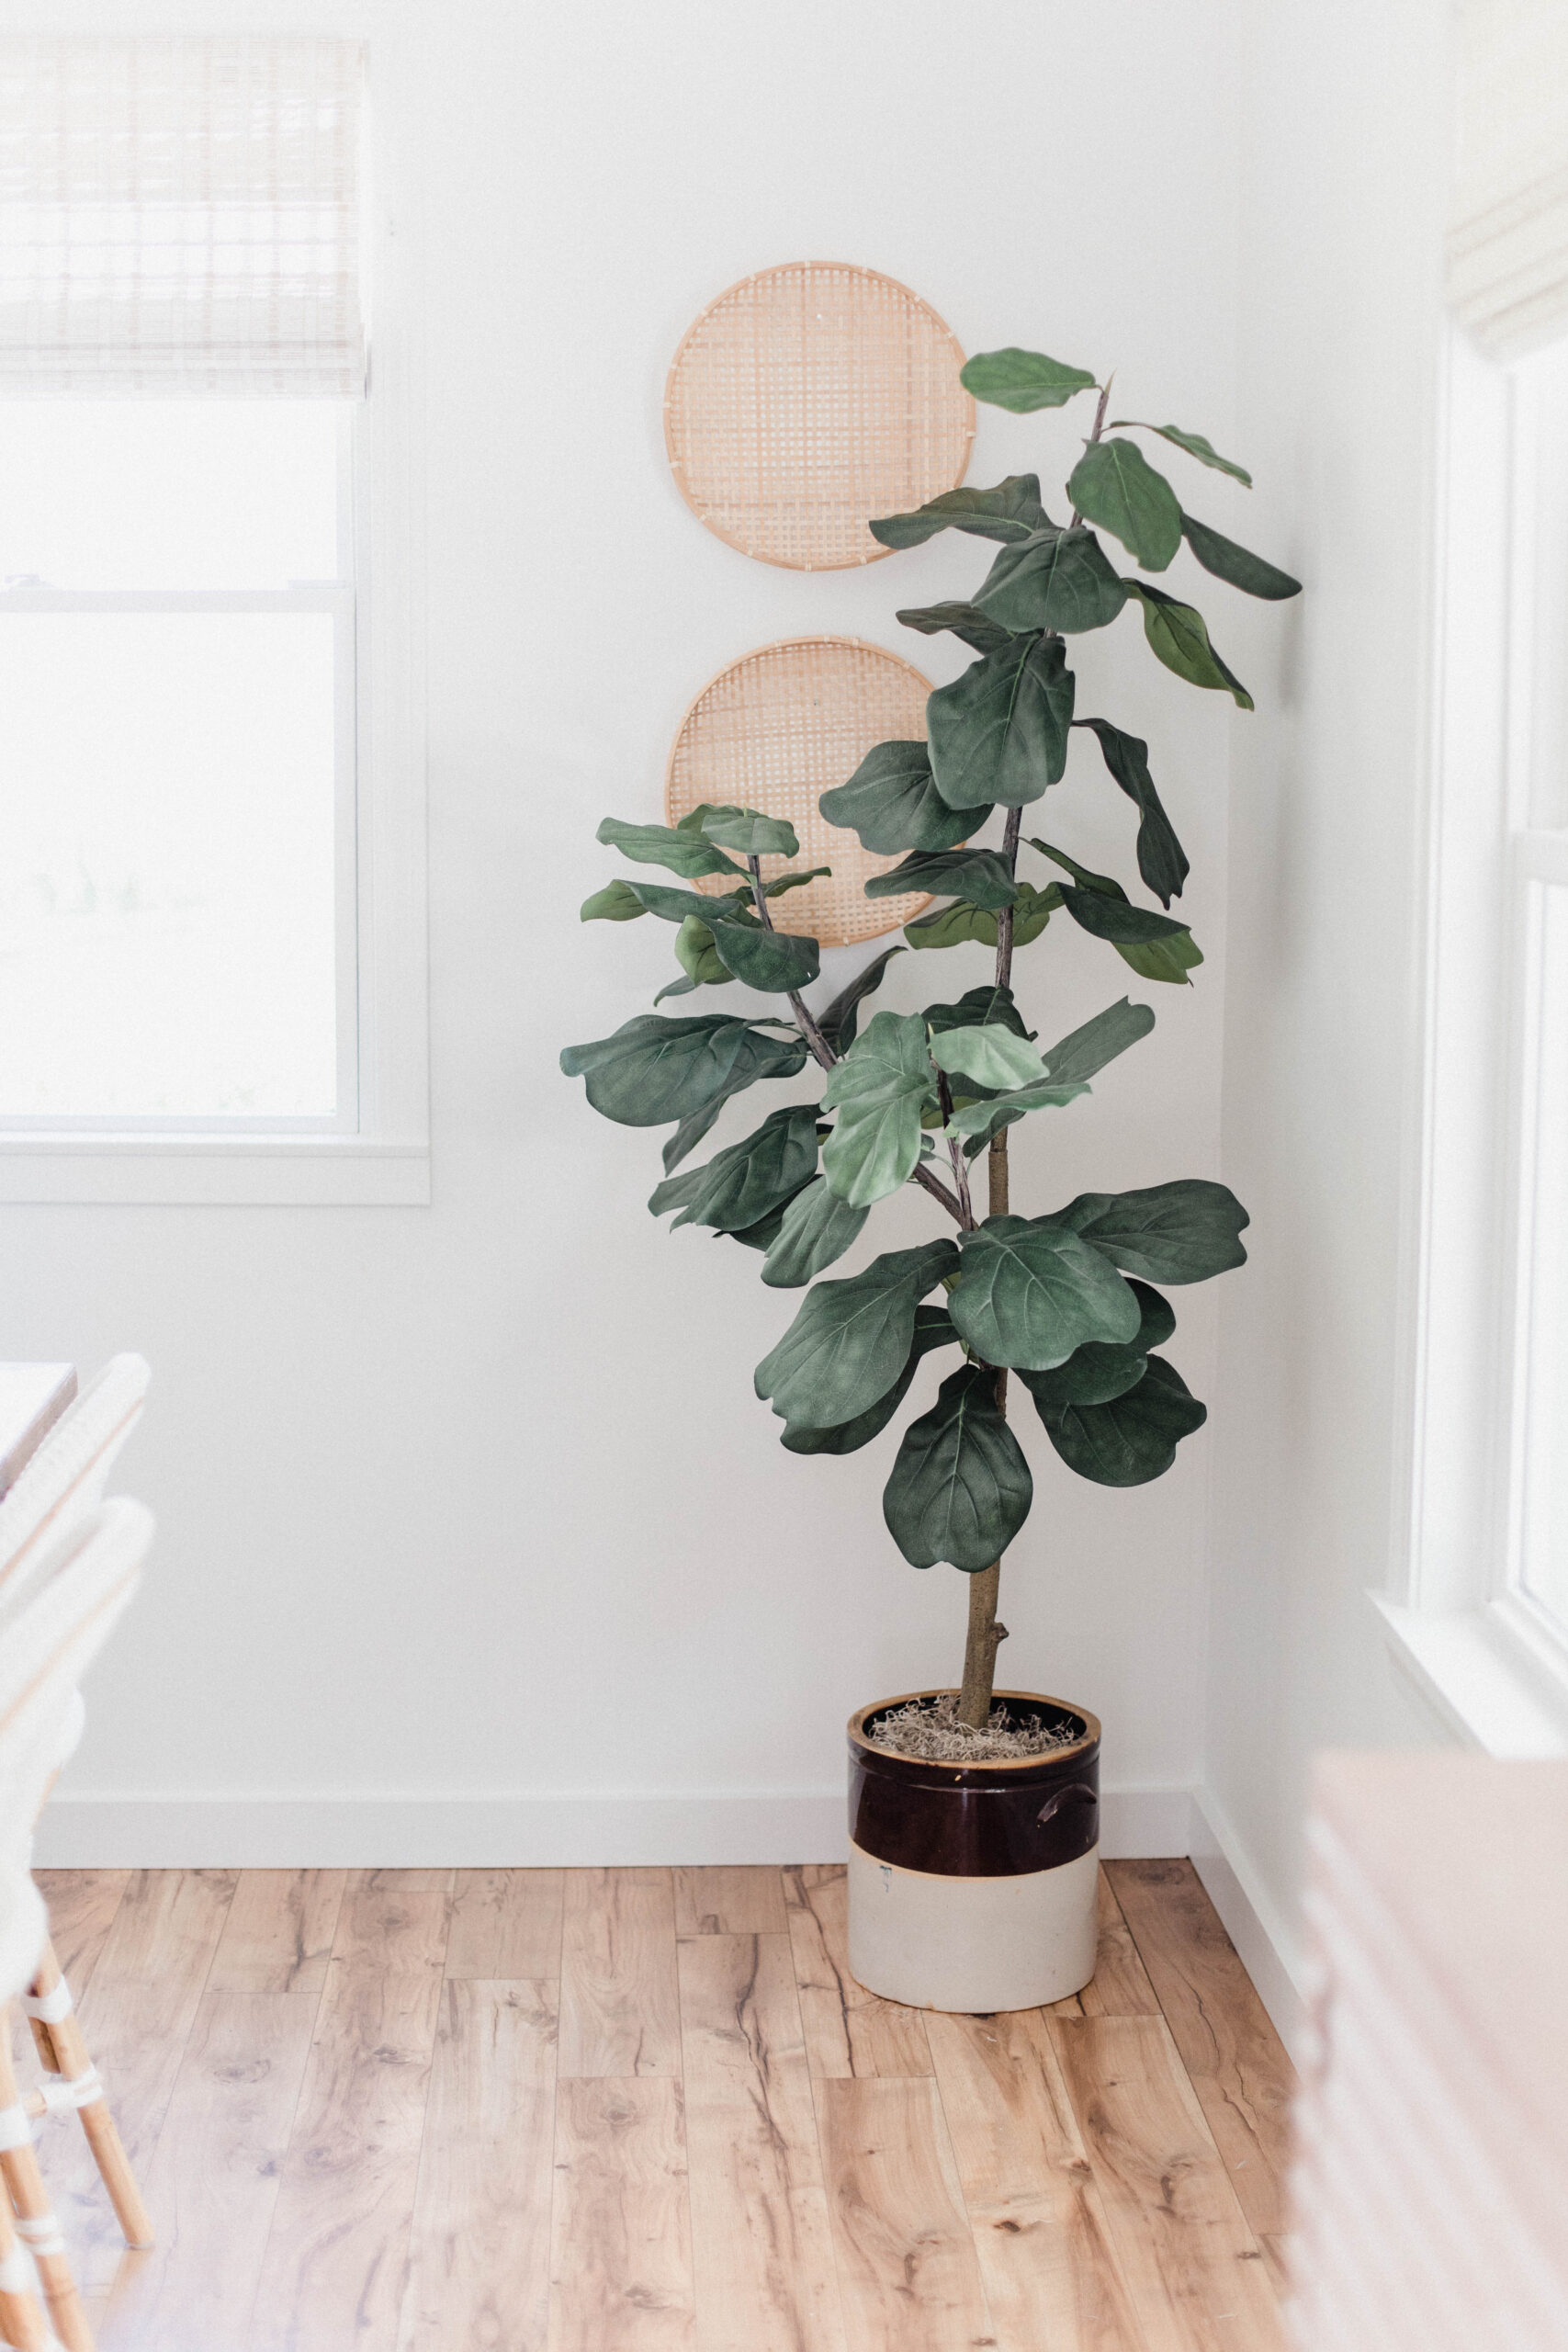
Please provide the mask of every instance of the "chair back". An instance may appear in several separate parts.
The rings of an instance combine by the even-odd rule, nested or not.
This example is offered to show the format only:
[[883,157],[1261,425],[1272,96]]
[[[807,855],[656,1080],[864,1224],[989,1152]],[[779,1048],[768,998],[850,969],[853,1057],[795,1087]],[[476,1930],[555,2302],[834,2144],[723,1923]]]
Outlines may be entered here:
[[108,1471],[141,1416],[152,1372],[143,1357],[129,1352],[113,1356],[88,1385],[71,1408],[47,1434],[0,1503],[0,1596],[26,1589],[46,1550],[66,1529],[101,1499]]

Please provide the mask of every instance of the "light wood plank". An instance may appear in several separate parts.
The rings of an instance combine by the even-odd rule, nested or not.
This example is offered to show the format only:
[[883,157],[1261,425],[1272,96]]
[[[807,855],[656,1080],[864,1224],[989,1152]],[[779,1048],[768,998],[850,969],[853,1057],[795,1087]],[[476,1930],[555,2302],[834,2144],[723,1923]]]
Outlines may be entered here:
[[209,1980],[209,1991],[265,1994],[319,1994],[323,1989],[347,1873],[341,1870],[243,1871]]
[[1282,2352],[1283,2335],[1264,2256],[1236,2202],[1225,2170],[1163,2018],[1050,2018],[1049,2025],[1104,2205],[1111,2241],[1134,2302],[1147,2352]]
[[822,2078],[930,2076],[931,2063],[921,2013],[878,1999],[855,1982],[848,1967],[846,1875],[842,1865],[807,1865],[785,1870],[783,1882],[808,2059],[813,2075]]
[[[215,1871],[132,1872],[79,2007],[85,2043],[107,2086],[108,2099],[132,2168],[141,2177],[149,2169],[233,1894],[237,1874]],[[104,2292],[125,2249],[85,2140],[75,2125],[51,2132],[46,2152],[49,2186],[67,2236],[78,2282],[87,2295]]]
[[451,1868],[358,1869],[348,1874],[348,1893],[451,1893],[457,1872]]
[[681,1938],[709,1934],[725,1935],[786,1934],[788,1928],[780,1873],[776,1868],[708,1866],[676,1869],[674,1875],[676,1931]]
[[842,2323],[812,2096],[787,1934],[728,1935],[704,1933],[681,1943],[679,1963],[699,2352],[844,2352]]
[[974,2245],[934,2080],[836,2079],[816,2084],[821,2143],[848,2341],[855,2352],[963,2352],[997,2344],[982,2287]]
[[154,2154],[141,2183],[160,2232],[152,2252],[127,2256],[119,2266],[99,2324],[100,2351],[209,2352],[244,2342],[318,2008],[315,1994],[207,1993],[201,2003]]
[[251,2334],[252,2352],[308,2352],[356,2341],[368,2346],[394,2345],[400,2321],[425,2101],[441,1994],[448,1906],[446,1893],[374,1889],[362,1882],[345,1894],[293,2134],[284,2165]]
[[446,1984],[431,2078],[399,2352],[457,2352],[457,2347],[497,2346],[507,2352],[544,2352],[548,2323],[557,1989],[552,1982],[462,1980]]
[[561,1966],[559,2072],[565,2077],[606,2077],[677,2076],[682,2072],[671,1876],[663,1869],[570,1871],[566,1875]]
[[78,2003],[85,1994],[131,1875],[128,1870],[81,1870],[73,1871],[39,1871],[33,1875],[48,1909],[51,1934],[59,1964]]
[[[1152,1860],[1111,1864],[1111,1875],[1169,2025],[1172,2036],[1220,2151],[1243,2211],[1259,2238],[1274,2242],[1288,2229],[1289,2124],[1296,2075],[1280,2041],[1190,1860]],[[1266,2248],[1272,2265],[1279,2258],[1272,2242]]]
[[682,2086],[674,2080],[646,2077],[635,2079],[562,2080],[558,2084],[548,2352],[696,2352]]
[[988,2303],[999,2341],[1012,2352],[1047,2346],[1050,2352],[1142,2352],[1143,2339],[1111,2246],[1102,2205],[1043,2014],[1036,2009],[982,2018],[935,2013],[926,2020],[936,2075]]
[[1081,2013],[1087,2016],[1142,2015],[1158,2016],[1160,2007],[1107,1872],[1102,1867],[1098,1877],[1098,1949],[1095,1974],[1078,1996]]
[[447,1980],[556,1980],[559,1977],[565,1872],[555,1869],[460,1870],[457,1873],[446,1966]]

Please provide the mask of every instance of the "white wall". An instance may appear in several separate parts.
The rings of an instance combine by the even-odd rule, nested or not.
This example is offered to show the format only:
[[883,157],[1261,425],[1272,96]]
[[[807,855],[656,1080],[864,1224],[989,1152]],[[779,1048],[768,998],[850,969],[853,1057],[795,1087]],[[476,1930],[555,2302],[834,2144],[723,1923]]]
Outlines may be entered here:
[[[600,1123],[555,1067],[562,1042],[601,1035],[648,1001],[669,952],[656,927],[579,929],[576,905],[615,868],[592,838],[601,814],[655,817],[667,741],[688,697],[728,659],[777,636],[826,628],[897,644],[942,676],[955,661],[897,630],[892,608],[973,584],[986,550],[951,543],[851,574],[807,578],[752,564],[702,531],[672,491],[660,439],[661,379],[680,333],[705,299],[754,266],[808,254],[865,261],[917,287],[973,349],[1020,340],[1118,376],[1128,407],[1233,441],[1236,92],[1230,8],[1000,0],[965,19],[941,0],[543,6],[424,0],[370,10],[379,106],[419,133],[425,197],[381,193],[425,250],[434,1202],[429,1210],[52,1208],[7,1214],[6,1353],[97,1360],[125,1345],[152,1357],[158,1385],[124,1480],[160,1513],[155,1570],[121,1641],[94,1676],[89,1737],[50,1826],[58,1859],[581,1859],[828,1850],[839,1835],[841,1722],[853,1702],[955,1673],[964,1595],[953,1572],[909,1570],[885,1534],[878,1503],[891,1443],[840,1464],[785,1457],[750,1375],[795,1303],[761,1288],[750,1255],[647,1217],[659,1138]],[[1008,1577],[1009,1676],[1074,1695],[1104,1714],[1112,1786],[1185,1789],[1199,1773],[1207,1432],[1161,1485],[1123,1496],[1080,1485],[1029,1431],[1039,1498]],[[1082,650],[1080,704],[1143,732],[1196,873],[1185,902],[1210,957],[1193,990],[1155,989],[1158,1031],[1070,1114],[1037,1121],[1021,1150],[1015,1207],[1216,1169],[1227,748],[1251,724],[1154,667],[1131,616]],[[1123,992],[1115,958],[1059,925],[1023,969],[1047,1037]],[[1271,1269],[1228,1279],[1269,1331],[1285,1264],[1301,1280],[1302,1220],[1274,1169],[1251,1189]],[[982,415],[974,476],[1070,467],[1080,424]],[[1053,801],[1056,834],[1131,873],[1132,812],[1098,779]],[[1292,943],[1296,918],[1249,888],[1236,901],[1247,957],[1237,1050],[1257,1051],[1258,927]],[[1247,436],[1282,514],[1309,503],[1292,439],[1250,416]],[[906,1008],[978,978],[980,957],[905,961],[886,1001]],[[1212,1399],[1213,1297],[1183,1299],[1175,1358]],[[1191,487],[1201,514],[1239,533],[1246,493],[1209,474]],[[1128,1833],[1143,1851],[1180,1834],[1183,1806],[1146,1811]],[[888,1217],[879,1247],[929,1227],[913,1199]],[[1339,854],[1323,811],[1308,819],[1325,871]],[[1248,1444],[1250,1359],[1231,1380]],[[236,0],[180,21],[254,21]],[[340,12],[291,8],[289,22],[353,23]]]
[[1242,641],[1264,691],[1233,763],[1223,1172],[1253,1211],[1259,1240],[1251,1278],[1222,1298],[1208,1723],[1209,1814],[1226,1860],[1288,1955],[1293,1941],[1297,1851],[1307,1759],[1315,1747],[1436,1739],[1439,1727],[1395,1678],[1366,1590],[1385,1584],[1404,1505],[1403,1306],[1416,1072],[1416,926],[1425,793],[1432,495],[1449,114],[1442,0],[1283,0],[1251,14],[1238,326],[1238,444],[1258,474],[1254,541],[1306,582],[1281,630],[1261,607]]

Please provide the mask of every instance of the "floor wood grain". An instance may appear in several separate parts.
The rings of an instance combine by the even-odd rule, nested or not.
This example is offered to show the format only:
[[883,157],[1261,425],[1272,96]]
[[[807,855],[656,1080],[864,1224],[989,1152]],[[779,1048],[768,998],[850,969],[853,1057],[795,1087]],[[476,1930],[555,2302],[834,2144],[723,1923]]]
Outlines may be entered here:
[[841,1868],[50,1873],[61,1951],[85,1987],[81,2011],[160,2224],[152,2254],[125,2255],[73,2122],[51,2123],[39,2145],[105,2352],[1278,2352],[1287,2058],[1189,1864],[1114,1863],[1101,1886],[1100,1963],[1091,1984],[1055,2009],[975,2018],[910,2011],[874,1998],[849,1976]]

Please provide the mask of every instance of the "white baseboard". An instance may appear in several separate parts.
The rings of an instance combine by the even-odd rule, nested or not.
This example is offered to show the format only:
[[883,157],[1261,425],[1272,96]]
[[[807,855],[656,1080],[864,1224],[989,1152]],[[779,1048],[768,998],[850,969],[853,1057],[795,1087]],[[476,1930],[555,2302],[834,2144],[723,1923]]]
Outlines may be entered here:
[[1299,2064],[1305,2038],[1306,2010],[1302,1990],[1302,1962],[1297,1939],[1273,1902],[1213,1791],[1204,1787],[1192,1797],[1190,1853],[1195,1868],[1287,2050]]
[[[61,1868],[547,1867],[791,1862],[843,1860],[848,1850],[844,1794],[838,1789],[730,1793],[556,1793],[485,1798],[191,1798],[56,1795],[40,1821],[35,1854],[38,1866]],[[1104,1792],[1100,1843],[1107,1858],[1181,1856],[1189,1851],[1192,1798],[1187,1789],[1135,1788]]]

